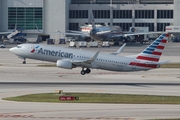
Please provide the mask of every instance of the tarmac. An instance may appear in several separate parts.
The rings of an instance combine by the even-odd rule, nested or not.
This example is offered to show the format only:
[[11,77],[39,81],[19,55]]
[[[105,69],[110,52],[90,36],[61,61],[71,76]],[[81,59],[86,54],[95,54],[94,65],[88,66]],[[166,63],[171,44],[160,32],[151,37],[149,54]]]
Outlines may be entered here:
[[[0,98],[11,97],[21,95],[37,93],[57,93],[59,89],[67,92],[107,93],[124,94],[134,94],[153,95],[157,95],[180,96],[180,69],[171,69],[161,68],[148,71],[132,72],[113,72],[93,69],[90,74],[82,76],[80,73],[81,68],[76,68],[72,70],[61,69],[56,67],[37,67],[38,64],[50,63],[48,62],[32,60],[27,59],[27,64],[22,64],[22,60],[7,50],[14,45],[10,45],[4,49],[0,49],[0,57],[1,55],[0,64]],[[51,103],[29,102],[19,102],[0,100],[0,119],[6,120],[19,119],[33,120],[50,119],[56,120],[60,119],[65,120],[133,120],[156,119],[165,118],[180,118],[180,105],[151,104],[95,104],[89,103],[85,104],[71,103]],[[179,48],[180,43],[168,43],[161,59],[164,60],[171,60],[171,62],[180,62],[179,55]],[[121,55],[125,55],[136,54],[144,49],[148,45],[128,45],[127,47]],[[107,53],[116,51],[119,47],[112,47],[108,48],[96,48],[91,50],[101,49],[100,50]],[[92,49],[90,48],[82,48],[85,49]]]

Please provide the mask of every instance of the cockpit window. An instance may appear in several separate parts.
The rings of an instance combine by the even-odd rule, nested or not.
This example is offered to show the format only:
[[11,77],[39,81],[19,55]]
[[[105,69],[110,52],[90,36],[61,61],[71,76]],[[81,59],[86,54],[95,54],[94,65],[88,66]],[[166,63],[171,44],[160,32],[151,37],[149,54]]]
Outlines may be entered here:
[[19,46],[18,44],[17,48],[21,48],[20,44]]

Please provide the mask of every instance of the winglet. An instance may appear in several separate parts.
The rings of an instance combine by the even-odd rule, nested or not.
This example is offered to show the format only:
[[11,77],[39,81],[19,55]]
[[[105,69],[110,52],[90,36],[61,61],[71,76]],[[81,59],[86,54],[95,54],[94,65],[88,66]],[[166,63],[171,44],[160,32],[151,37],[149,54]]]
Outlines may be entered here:
[[86,61],[88,62],[94,62],[96,59],[100,51],[96,52],[96,54],[90,59]]
[[121,53],[124,49],[126,45],[126,43],[125,43],[115,52],[110,54],[116,55]]

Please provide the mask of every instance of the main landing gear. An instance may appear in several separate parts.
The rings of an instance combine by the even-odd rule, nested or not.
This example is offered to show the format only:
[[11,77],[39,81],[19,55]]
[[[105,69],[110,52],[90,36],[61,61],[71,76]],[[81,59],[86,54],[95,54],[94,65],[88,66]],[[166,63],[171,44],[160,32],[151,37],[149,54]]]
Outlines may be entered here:
[[25,60],[21,63],[26,64],[26,58],[23,59]]
[[89,74],[91,71],[89,68],[88,69],[87,67],[85,71],[84,68],[82,68],[81,75]]

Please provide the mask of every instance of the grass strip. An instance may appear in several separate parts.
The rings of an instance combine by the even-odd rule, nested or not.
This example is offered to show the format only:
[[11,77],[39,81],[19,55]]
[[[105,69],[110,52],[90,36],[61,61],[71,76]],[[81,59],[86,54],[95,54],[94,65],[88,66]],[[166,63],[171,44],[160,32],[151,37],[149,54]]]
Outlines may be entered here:
[[104,103],[129,104],[180,104],[180,96],[165,96],[147,95],[138,95],[120,94],[114,94],[96,93],[63,93],[64,96],[74,96],[79,97],[79,100],[69,101],[65,101],[59,100],[59,98],[60,94],[52,93],[45,93],[41,94],[34,94],[26,95],[15,97],[7,98],[3,98],[3,100],[17,101],[28,102],[46,102],[65,103]]
[[[169,63],[165,64],[163,64],[159,67],[162,68],[180,68],[180,63]],[[56,64],[42,64],[40,65],[36,65],[39,67],[56,67]]]

